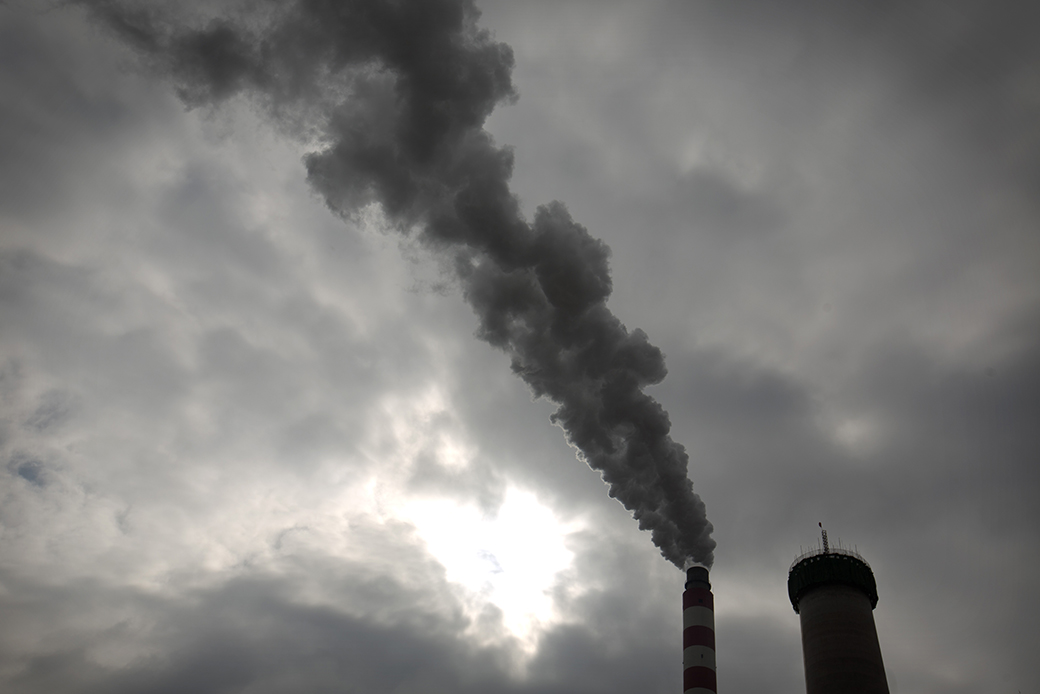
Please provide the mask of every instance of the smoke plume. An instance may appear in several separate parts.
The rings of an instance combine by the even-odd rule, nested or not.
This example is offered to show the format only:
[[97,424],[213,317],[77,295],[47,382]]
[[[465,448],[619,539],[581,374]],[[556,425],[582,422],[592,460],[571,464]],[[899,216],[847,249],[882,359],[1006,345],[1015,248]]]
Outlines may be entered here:
[[630,510],[667,559],[681,567],[690,562],[712,565],[714,543],[702,500],[691,490],[684,447],[670,439],[668,414],[642,390],[666,375],[662,354],[638,328],[630,332],[605,305],[612,288],[608,264],[609,248],[574,221],[559,201],[538,208],[532,223],[524,218],[508,185],[514,164],[511,150],[497,146],[482,125],[497,104],[515,99],[512,50],[476,25],[480,14],[470,0],[303,0],[249,4],[248,12],[224,5],[220,16],[190,16],[182,7],[82,0],[92,15],[137,49],[153,67],[172,79],[186,105],[210,107],[239,94],[260,105],[281,126],[301,133],[321,146],[305,158],[309,181],[336,213],[350,218],[366,205],[377,203],[391,223],[451,260],[465,297],[479,318],[478,336],[510,355],[513,370],[535,392],[559,405],[552,418],[588,465],[601,472],[612,496]]

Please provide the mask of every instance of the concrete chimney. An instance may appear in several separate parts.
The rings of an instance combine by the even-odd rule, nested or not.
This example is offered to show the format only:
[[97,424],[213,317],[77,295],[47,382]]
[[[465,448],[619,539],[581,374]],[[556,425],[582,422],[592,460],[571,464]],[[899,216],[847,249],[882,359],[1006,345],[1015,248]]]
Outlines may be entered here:
[[705,567],[695,566],[687,570],[687,579],[683,596],[683,634],[684,694],[716,694],[716,671],[713,596],[708,578],[708,571]]
[[800,619],[807,694],[889,694],[888,687],[872,611],[878,602],[875,579],[870,567],[857,552],[829,547],[824,534],[824,546],[797,557],[789,572],[788,589],[791,602]]

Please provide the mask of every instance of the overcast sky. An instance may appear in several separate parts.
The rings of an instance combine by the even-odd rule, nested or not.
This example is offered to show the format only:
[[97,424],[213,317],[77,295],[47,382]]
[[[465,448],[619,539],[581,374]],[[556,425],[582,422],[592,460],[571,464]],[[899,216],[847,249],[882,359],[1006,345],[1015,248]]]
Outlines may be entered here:
[[[210,33],[210,44],[147,41],[220,26],[257,36],[282,19],[222,2],[195,12],[176,2],[149,19],[134,5],[0,2],[0,689],[6,692],[294,692],[671,693],[682,689],[681,596],[684,579],[549,418],[557,405],[534,395],[542,364],[489,335],[482,271],[504,264],[492,250],[460,251],[425,228],[443,203],[427,187],[403,213],[372,192],[394,175],[356,158],[403,132],[405,89],[421,90],[392,67],[345,79],[331,65],[306,62],[314,41],[276,42],[261,68],[233,62],[235,34]],[[640,346],[640,329],[663,354],[669,375],[645,391],[664,406],[713,530],[719,692],[804,692],[798,622],[785,593],[790,561],[818,540],[818,521],[871,562],[881,598],[874,614],[892,692],[1036,692],[1040,506],[1040,13],[1024,2],[650,2],[477,0],[485,42],[500,71],[484,102],[493,113],[458,108],[450,116],[486,132],[514,155],[511,189],[532,229],[547,224],[595,256],[601,247],[580,232],[552,203],[608,246],[613,291],[606,304]],[[356,148],[346,173],[327,174],[336,142]],[[433,21],[393,40],[422,46]],[[594,292],[604,278],[591,270],[578,289]],[[557,354],[538,338],[528,348]]]

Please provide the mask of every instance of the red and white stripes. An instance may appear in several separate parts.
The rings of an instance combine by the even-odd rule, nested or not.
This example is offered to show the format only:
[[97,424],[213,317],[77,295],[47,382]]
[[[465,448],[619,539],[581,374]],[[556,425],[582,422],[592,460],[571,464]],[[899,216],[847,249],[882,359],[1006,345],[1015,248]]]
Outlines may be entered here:
[[684,694],[715,694],[717,690],[716,685],[716,672],[713,597],[708,580],[708,571],[703,567],[693,567],[688,570],[683,599],[683,634]]

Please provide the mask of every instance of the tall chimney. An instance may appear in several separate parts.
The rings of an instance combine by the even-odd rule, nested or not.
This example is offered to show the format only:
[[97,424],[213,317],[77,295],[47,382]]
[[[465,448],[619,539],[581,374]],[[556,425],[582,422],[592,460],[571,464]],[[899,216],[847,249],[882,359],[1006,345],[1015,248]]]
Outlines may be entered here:
[[846,549],[829,547],[825,540],[824,547],[806,553],[796,559],[789,572],[788,589],[791,602],[800,619],[807,694],[889,694],[888,687],[872,611],[878,602],[875,579],[870,567],[858,553]]
[[716,694],[716,671],[713,596],[708,578],[708,570],[700,566],[695,566],[688,569],[683,600],[683,634],[684,694]]

